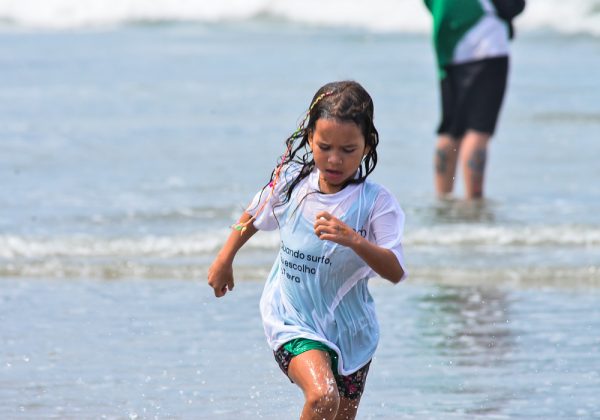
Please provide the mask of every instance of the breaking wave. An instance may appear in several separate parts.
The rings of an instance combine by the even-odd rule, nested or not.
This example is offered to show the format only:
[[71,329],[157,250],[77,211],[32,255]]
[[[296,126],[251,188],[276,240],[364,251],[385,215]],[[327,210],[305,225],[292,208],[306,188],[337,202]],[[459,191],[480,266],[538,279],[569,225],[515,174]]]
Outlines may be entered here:
[[[406,0],[356,0],[352,1],[336,0],[222,0],[215,2],[203,0],[36,0],[1,0],[0,5],[0,20],[7,26],[49,29],[83,28],[113,26],[132,24],[188,22],[209,23],[238,22],[252,20],[268,20],[329,27],[354,27],[379,32],[394,32],[427,33],[430,28],[430,18],[422,1]],[[562,33],[573,34],[577,33],[600,36],[600,0],[530,0],[524,14],[518,18],[519,29],[528,30],[550,29]]]

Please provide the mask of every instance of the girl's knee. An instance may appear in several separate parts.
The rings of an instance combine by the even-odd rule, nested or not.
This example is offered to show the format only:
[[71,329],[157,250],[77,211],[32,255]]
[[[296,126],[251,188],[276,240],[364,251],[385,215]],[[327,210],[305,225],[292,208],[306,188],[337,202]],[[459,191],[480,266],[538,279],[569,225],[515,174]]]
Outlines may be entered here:
[[330,413],[332,416],[331,418],[335,417],[340,405],[340,398],[339,393],[335,384],[320,389],[316,389],[306,394],[306,404],[311,408],[313,412],[321,414],[326,418],[330,418]]

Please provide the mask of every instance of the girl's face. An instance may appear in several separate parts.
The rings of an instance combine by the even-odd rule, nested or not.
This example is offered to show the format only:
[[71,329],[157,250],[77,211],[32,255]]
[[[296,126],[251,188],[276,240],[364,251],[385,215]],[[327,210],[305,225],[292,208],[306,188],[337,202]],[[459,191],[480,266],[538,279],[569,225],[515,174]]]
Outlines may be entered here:
[[319,186],[322,193],[331,194],[340,191],[347,180],[355,176],[363,158],[369,150],[364,137],[358,125],[352,122],[341,122],[334,119],[321,118],[316,121],[314,131],[309,134],[308,141],[313,154],[315,165],[320,170]]

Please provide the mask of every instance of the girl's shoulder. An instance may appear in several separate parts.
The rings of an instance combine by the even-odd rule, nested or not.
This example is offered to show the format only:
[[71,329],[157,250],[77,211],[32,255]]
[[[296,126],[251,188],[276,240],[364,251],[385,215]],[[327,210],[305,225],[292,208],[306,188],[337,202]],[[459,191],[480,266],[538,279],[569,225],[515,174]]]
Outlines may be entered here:
[[293,162],[289,162],[282,166],[280,174],[280,177],[285,183],[290,182],[297,177],[300,173],[303,167],[302,165],[296,162],[292,161]]
[[379,183],[370,179],[366,179],[363,183],[363,188],[368,191],[370,191],[376,195],[376,197],[382,196],[385,197],[393,197],[392,193],[386,187]]
[[389,205],[398,206],[399,208],[400,205],[397,199],[393,193],[386,187],[374,181],[368,179],[364,181],[364,188],[369,191],[371,196],[373,200],[374,207],[386,207]]

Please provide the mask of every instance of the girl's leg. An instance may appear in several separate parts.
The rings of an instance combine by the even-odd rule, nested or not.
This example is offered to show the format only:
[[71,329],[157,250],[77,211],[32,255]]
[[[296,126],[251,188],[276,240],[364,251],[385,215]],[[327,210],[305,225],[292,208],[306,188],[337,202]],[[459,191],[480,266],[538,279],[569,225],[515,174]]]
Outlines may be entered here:
[[342,397],[340,399],[340,403],[337,415],[334,420],[355,420],[357,412],[360,401],[360,397],[355,399],[350,399]]
[[330,357],[327,352],[319,350],[310,350],[293,357],[289,365],[288,375],[292,381],[298,385],[303,391],[305,398],[305,402],[300,419],[303,420],[315,419],[324,420],[331,420],[335,419],[340,405],[340,398],[334,376],[332,370]]
[[364,390],[368,373],[369,372],[370,362],[354,373],[348,376],[343,376],[339,378],[338,387],[340,394],[340,404],[336,420],[354,420],[356,416],[362,394]]

